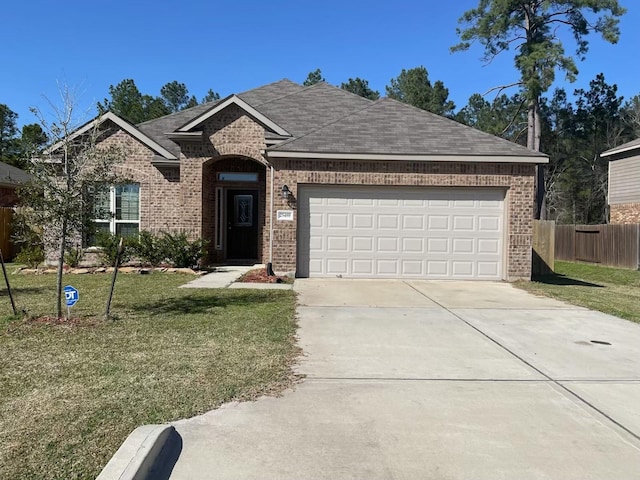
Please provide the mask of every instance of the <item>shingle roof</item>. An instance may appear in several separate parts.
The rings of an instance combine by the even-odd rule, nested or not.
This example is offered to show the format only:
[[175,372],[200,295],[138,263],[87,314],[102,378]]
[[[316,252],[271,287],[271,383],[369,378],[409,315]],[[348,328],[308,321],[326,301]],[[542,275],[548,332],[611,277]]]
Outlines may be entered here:
[[257,105],[252,105],[256,109],[289,132],[294,136],[300,136],[308,133],[323,125],[343,117],[372,103],[371,101],[339,88],[334,87],[322,82],[299,90],[288,95]]
[[[193,119],[203,114],[214,107],[222,100],[214,102],[210,102],[155,119],[138,124],[137,128],[175,155],[178,156],[180,150],[177,144],[166,136],[167,133],[173,132]],[[305,88],[287,79],[284,79],[273,83],[247,91],[238,95],[243,100],[253,106],[274,100],[299,91]]]
[[191,119],[200,115],[206,111],[214,107],[219,102],[209,102],[203,104],[152,120],[135,125],[138,129],[164,147],[177,157],[179,156],[180,150],[179,146],[165,135],[174,131],[186,123]]
[[399,102],[388,98],[384,98],[377,101],[368,103],[365,107],[314,130],[311,132],[270,148],[269,151],[368,154],[429,155],[485,155],[546,157],[541,153],[532,151],[521,146],[437,115]]
[[[271,121],[291,134],[294,138],[269,148],[268,152],[296,152],[340,154],[453,155],[492,156],[547,157],[539,152],[535,152],[513,143],[442,117],[387,98],[380,99],[374,102],[323,82],[305,88],[289,80],[284,79],[261,87],[241,93],[237,96]],[[173,132],[216,106],[220,102],[211,102],[137,125],[140,131],[154,140],[175,155],[179,155],[179,146],[167,137],[167,133]],[[266,138],[282,138],[266,132]]]
[[237,96],[254,107],[254,108],[262,104],[299,91],[304,89],[304,87],[287,79],[283,79],[239,94]]
[[16,186],[23,183],[27,182],[31,179],[31,175],[23,170],[11,165],[7,164],[3,162],[0,162],[0,185],[7,185]]
[[608,156],[627,151],[633,150],[640,149],[640,137],[638,139],[631,141],[619,146],[602,153],[601,156]]

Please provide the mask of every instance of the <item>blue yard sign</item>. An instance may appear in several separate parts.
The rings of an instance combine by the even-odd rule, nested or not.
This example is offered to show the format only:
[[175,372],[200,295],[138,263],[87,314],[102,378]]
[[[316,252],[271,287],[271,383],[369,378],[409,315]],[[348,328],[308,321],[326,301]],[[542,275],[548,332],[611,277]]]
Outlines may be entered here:
[[77,289],[72,286],[68,285],[64,287],[64,291],[66,302],[67,307],[72,307],[78,302],[79,298],[79,293]]

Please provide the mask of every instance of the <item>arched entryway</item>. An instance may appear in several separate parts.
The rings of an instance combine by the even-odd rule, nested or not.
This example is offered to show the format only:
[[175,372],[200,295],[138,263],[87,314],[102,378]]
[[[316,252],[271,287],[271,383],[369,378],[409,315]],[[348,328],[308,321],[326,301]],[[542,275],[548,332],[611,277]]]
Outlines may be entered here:
[[266,237],[265,216],[267,197],[267,173],[264,165],[248,157],[236,156],[212,158],[202,166],[202,229],[203,237],[209,241],[207,262],[211,264],[245,264],[262,263]]

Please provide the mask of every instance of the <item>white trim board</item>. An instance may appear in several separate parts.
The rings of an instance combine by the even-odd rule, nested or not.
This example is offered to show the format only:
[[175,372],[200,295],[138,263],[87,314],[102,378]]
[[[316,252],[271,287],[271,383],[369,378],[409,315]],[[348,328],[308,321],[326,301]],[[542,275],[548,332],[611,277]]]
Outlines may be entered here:
[[386,161],[406,161],[429,162],[455,162],[478,163],[534,163],[545,164],[549,162],[549,158],[541,156],[500,156],[478,155],[421,155],[399,154],[377,154],[355,153],[326,153],[267,150],[266,153],[267,158],[287,158],[341,160],[363,160]]
[[[76,130],[70,135],[69,140],[74,139],[106,121],[109,120],[138,140],[145,145],[167,159],[172,160],[178,160],[178,158],[159,144],[144,134],[133,125],[111,112],[108,112],[98,117]],[[63,145],[63,141],[60,141],[45,150],[44,154],[51,154]]]
[[287,131],[274,122],[234,94],[216,105],[211,109],[192,120],[190,122],[176,130],[176,132],[186,132],[202,123],[227,107],[231,105],[236,105],[257,121],[277,134],[289,137],[291,136]]

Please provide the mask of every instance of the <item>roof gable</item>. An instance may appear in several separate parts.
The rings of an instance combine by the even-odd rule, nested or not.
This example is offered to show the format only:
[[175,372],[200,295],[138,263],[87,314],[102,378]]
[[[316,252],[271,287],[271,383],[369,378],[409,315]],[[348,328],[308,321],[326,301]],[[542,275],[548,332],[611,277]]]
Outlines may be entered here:
[[286,130],[249,104],[236,95],[232,95],[221,101],[205,112],[191,120],[176,130],[178,132],[187,132],[203,123],[205,121],[231,105],[235,105],[243,110],[256,121],[275,133],[279,135],[291,136]]
[[[92,120],[76,130],[70,135],[67,141],[73,140],[105,122],[110,121],[164,158],[170,160],[177,160],[177,156],[141,131],[132,124],[121,118],[112,112],[108,111]],[[45,154],[51,154],[57,150],[63,145],[63,141],[59,141],[44,151]]]
[[301,153],[363,157],[376,155],[390,159],[400,159],[411,158],[443,161],[454,156],[467,156],[485,159],[492,157],[526,157],[531,162],[546,162],[548,157],[542,153],[533,151],[511,142],[480,131],[443,117],[387,98],[383,98],[306,134],[268,149],[268,156],[294,156]]

